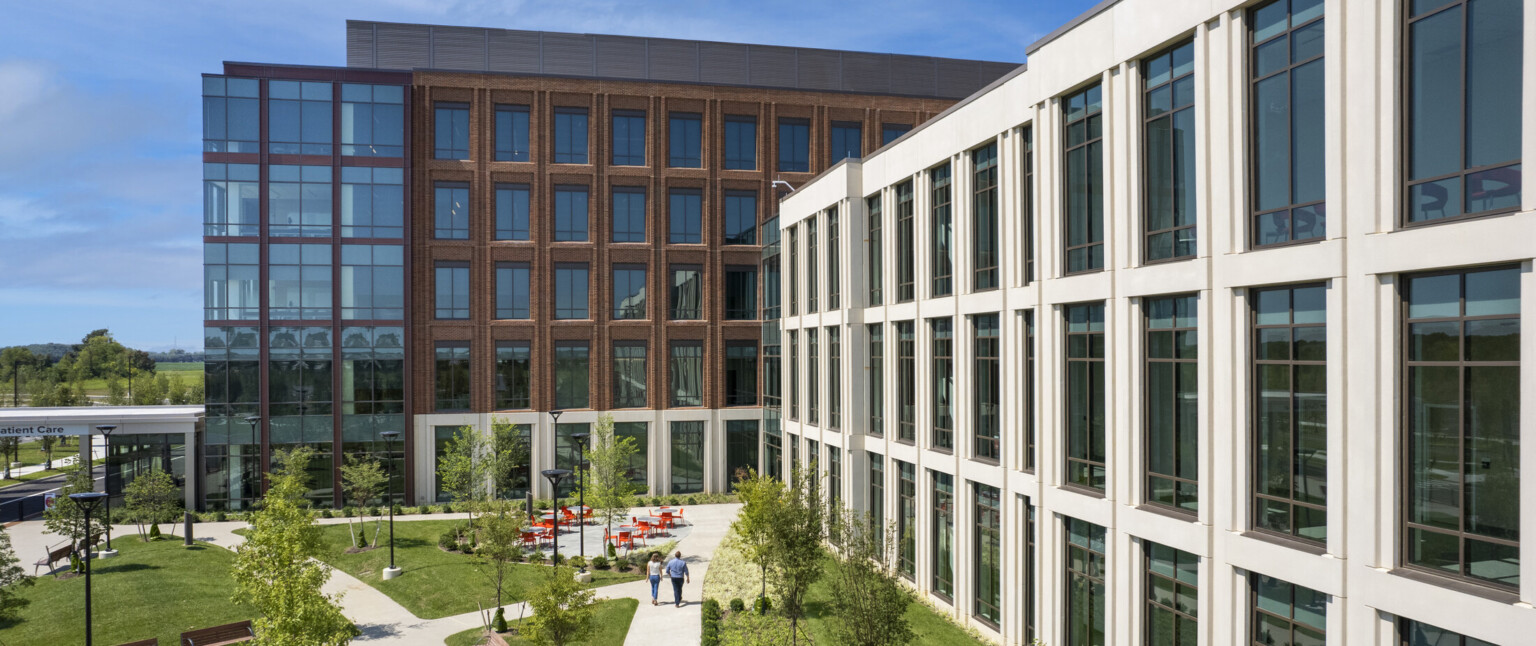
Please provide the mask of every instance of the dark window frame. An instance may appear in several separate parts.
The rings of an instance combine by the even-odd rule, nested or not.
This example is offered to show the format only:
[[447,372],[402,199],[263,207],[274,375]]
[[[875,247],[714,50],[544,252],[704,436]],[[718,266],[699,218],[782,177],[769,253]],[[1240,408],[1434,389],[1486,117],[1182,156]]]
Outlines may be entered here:
[[[1190,189],[1187,199],[1189,205],[1188,224],[1179,224],[1179,210],[1181,187],[1176,123],[1182,113],[1188,112],[1193,120],[1196,113],[1193,86],[1196,80],[1193,39],[1187,39],[1141,60],[1142,78],[1142,189],[1141,196],[1143,265],[1191,259],[1197,255],[1198,171],[1187,179]],[[1169,169],[1166,176],[1168,193],[1164,198],[1169,209],[1167,226],[1154,228],[1153,217],[1154,191],[1165,187],[1154,185],[1154,168],[1161,165]],[[1151,160],[1153,132],[1160,122],[1166,122],[1169,135],[1167,143],[1168,159]],[[1154,85],[1149,75],[1155,62],[1167,58],[1168,78]],[[1189,69],[1186,73],[1175,76],[1178,54],[1187,49],[1190,60]],[[1154,114],[1154,102],[1159,91],[1166,91],[1171,108]],[[1188,80],[1190,97],[1187,104],[1173,105],[1179,98],[1179,83]],[[1154,255],[1158,236],[1168,236],[1168,255]],[[1194,146],[1188,152],[1193,156],[1198,130],[1197,126],[1188,134]],[[1186,253],[1180,253],[1181,245],[1187,245]],[[1180,236],[1188,231],[1187,241]]]
[[[552,164],[588,164],[590,160],[590,142],[591,136],[590,113],[588,107],[558,106],[553,109],[553,116],[551,120],[552,136]],[[571,138],[570,142],[561,136],[562,122],[565,129],[569,130],[565,135]],[[575,119],[579,117],[581,129],[578,136]],[[578,137],[580,146],[578,151],[577,141]]]
[[994,464],[1001,461],[1002,400],[1001,379],[1001,317],[995,313],[968,315],[972,336],[971,342],[972,352],[972,458]]
[[[1063,456],[1066,471],[1064,482],[1069,486],[1085,488],[1102,494],[1106,491],[1108,454],[1105,421],[1107,402],[1108,374],[1105,323],[1106,303],[1100,302],[1068,304],[1062,308],[1065,338],[1064,367],[1067,377],[1063,391],[1065,418],[1066,451]],[[1081,421],[1073,408],[1074,390],[1072,384],[1074,370],[1085,370],[1084,385],[1089,390],[1082,395],[1085,408]],[[1074,449],[1073,434],[1084,434],[1078,441],[1083,445]],[[1100,419],[1098,431],[1094,432],[1093,419],[1096,412]],[[1074,324],[1071,319],[1080,312],[1085,320]],[[1100,367],[1096,384],[1093,378],[1094,363]],[[1094,461],[1096,445],[1103,459]],[[1073,331],[1073,325],[1086,326],[1083,330]],[[1074,465],[1083,472],[1074,474]],[[1097,356],[1095,356],[1095,337],[1097,336]],[[1081,347],[1081,353],[1074,350],[1075,345]],[[1097,408],[1093,399],[1098,398]]]
[[867,352],[867,373],[869,422],[866,432],[873,437],[884,437],[884,326],[880,323],[866,324]]
[[867,306],[878,306],[883,304],[883,234],[882,197],[880,193],[865,198],[867,219],[866,260]]
[[[703,168],[703,137],[703,114],[694,112],[668,112],[668,168]],[[693,136],[697,136],[696,140],[689,141]]]
[[[646,167],[647,120],[648,116],[645,110],[613,109],[610,114],[610,135],[611,143],[610,162],[612,166]],[[627,122],[627,120],[639,119],[640,127],[638,146],[638,156],[629,148],[635,144],[634,134],[631,130],[633,124]],[[626,120],[626,135],[628,139],[621,139],[619,132],[620,119]],[[625,142],[624,146],[619,145],[621,141]]]
[[[496,104],[494,108],[493,159],[499,162],[531,162],[531,116],[530,106],[513,104]],[[524,150],[518,151],[519,133]],[[504,126],[510,131],[504,138],[503,132]],[[518,115],[522,115],[520,125]],[[507,116],[504,124],[503,114]],[[509,144],[504,149],[503,143]]]
[[955,261],[954,256],[953,187],[952,166],[947,162],[928,171],[930,198],[929,202],[931,235],[930,240],[930,298],[954,295],[954,277]]
[[[511,410],[528,409],[532,407],[532,393],[531,380],[533,367],[531,341],[497,340],[494,349],[496,354],[493,410]],[[522,382],[518,383],[513,379],[518,370],[514,363],[521,360],[524,364],[521,370]],[[503,350],[511,350],[514,356],[503,357]],[[514,362],[513,366],[503,366],[503,362]],[[522,357],[515,356],[517,350],[522,350]],[[508,368],[514,372],[510,375],[503,371]]]
[[[1298,202],[1294,201],[1294,145],[1287,145],[1285,162],[1287,182],[1292,192],[1287,204],[1268,209],[1260,209],[1258,123],[1253,117],[1259,104],[1258,89],[1261,83],[1284,76],[1287,82],[1287,114],[1294,114],[1294,72],[1299,68],[1326,58],[1321,50],[1315,55],[1296,62],[1287,51],[1287,64],[1259,77],[1253,69],[1261,47],[1285,40],[1287,50],[1291,49],[1289,43],[1297,33],[1323,22],[1327,18],[1325,12],[1298,25],[1292,24],[1286,29],[1260,41],[1254,41],[1253,27],[1259,12],[1277,4],[1287,5],[1287,23],[1292,20],[1289,5],[1295,0],[1273,0],[1250,8],[1247,14],[1248,31],[1245,35],[1249,57],[1246,65],[1248,102],[1251,106],[1245,133],[1250,150],[1247,177],[1250,198],[1247,206],[1250,231],[1248,243],[1250,249],[1266,249],[1321,241],[1326,235],[1326,194],[1323,199]],[[1284,239],[1268,242],[1260,241],[1261,221],[1265,218],[1276,218],[1284,214],[1287,232]],[[1314,219],[1306,237],[1296,237],[1298,210]],[[1287,124],[1286,143],[1294,143],[1294,116]]]
[[[470,263],[466,261],[435,261],[433,265],[433,279],[434,311],[433,320],[470,320],[472,305],[471,301],[473,289]],[[443,294],[441,273],[445,270],[449,271],[448,279],[451,289],[447,294]],[[458,288],[460,275],[463,279],[462,284],[464,289],[461,294]],[[445,296],[448,300],[447,307],[443,307]],[[464,307],[458,306],[461,301]]]
[[[1199,327],[1198,294],[1181,294],[1143,299],[1143,410],[1143,481],[1145,502],[1179,513],[1197,514],[1199,506],[1198,456],[1184,456],[1184,413],[1181,389],[1186,370],[1193,372],[1194,419],[1187,431],[1193,435],[1189,442],[1198,455],[1199,433]],[[1155,441],[1153,387],[1155,366],[1169,365],[1173,382],[1167,386],[1171,401],[1164,402],[1171,416],[1166,458],[1175,473],[1165,474],[1154,471],[1155,449],[1160,443]],[[1166,306],[1172,327],[1154,327],[1158,308]],[[1171,484],[1172,501],[1159,500],[1156,496],[1160,480]],[[1178,475],[1186,458],[1196,470],[1195,474]],[[1182,340],[1193,336],[1193,348],[1186,346]],[[1188,307],[1187,316],[1178,312],[1181,305]],[[1160,348],[1167,348],[1166,356],[1158,356],[1166,353],[1156,352]]]
[[[495,295],[495,319],[531,319],[532,313],[531,262],[497,262],[494,267]],[[502,298],[503,270],[510,272],[509,277],[512,281],[511,304],[504,308]],[[523,302],[520,308],[517,303],[518,273],[521,273],[521,282]]]
[[[1101,81],[1097,80],[1090,84],[1063,96],[1060,101],[1062,114],[1062,212],[1063,244],[1062,275],[1067,276],[1103,271],[1105,262],[1103,254],[1105,242],[1104,209],[1103,197],[1105,178],[1103,167],[1103,105]],[[1095,220],[1094,187],[1088,187],[1082,198],[1083,234],[1085,241],[1073,245],[1071,234],[1074,216],[1072,185],[1079,178],[1085,185],[1097,183],[1097,212]],[[1073,155],[1081,151],[1084,158],[1083,169],[1084,177],[1078,178],[1073,171]],[[1080,116],[1072,117],[1070,103],[1081,96],[1085,108]],[[1080,269],[1073,269],[1073,255],[1080,252],[1087,256]],[[1078,125],[1082,126],[1082,141],[1073,142],[1072,131]],[[1093,168],[1094,154],[1098,155],[1098,168]],[[1096,124],[1098,128],[1097,135],[1089,136]],[[1089,108],[1089,101],[1097,101],[1097,107]]]
[[[650,296],[648,292],[649,282],[649,275],[648,266],[644,263],[613,263],[611,267],[612,282],[613,286],[614,308],[611,314],[613,320],[645,320],[649,319]],[[640,304],[620,305],[629,299],[619,300],[621,295],[619,272],[640,272]],[[627,280],[622,284],[627,287],[633,287],[632,281]],[[632,289],[629,295],[635,294]]]
[[[1298,494],[1298,475],[1310,471],[1316,452],[1303,454],[1297,400],[1298,368],[1308,367],[1326,370],[1326,334],[1327,328],[1326,283],[1304,283],[1249,290],[1250,344],[1252,390],[1250,402],[1250,440],[1253,444],[1252,512],[1250,523],[1253,531],[1275,535],[1316,545],[1326,544],[1326,538],[1321,540],[1303,535],[1295,521],[1299,509],[1326,517],[1327,506],[1305,501]],[[1261,435],[1264,431],[1261,415],[1264,408],[1262,385],[1265,381],[1262,374],[1267,366],[1285,368],[1290,387],[1286,398],[1290,405],[1288,413],[1290,419],[1289,452],[1284,470],[1289,476],[1290,497],[1282,498],[1265,492],[1265,485],[1261,480],[1264,461],[1274,456],[1265,456]],[[1323,323],[1295,323],[1295,294],[1302,289],[1323,289],[1325,300]],[[1265,294],[1286,292],[1288,307],[1288,322],[1281,324],[1260,324],[1260,299]],[[1298,360],[1297,339],[1304,334],[1303,330],[1321,330],[1324,340],[1324,359]],[[1281,330],[1288,339],[1287,359],[1263,359],[1262,338],[1267,330]],[[1271,529],[1265,517],[1265,503],[1286,505],[1290,508],[1287,515],[1289,531]],[[1325,450],[1323,458],[1323,483],[1326,488],[1326,465],[1327,455]]]
[[[749,115],[732,115],[728,114],[724,116],[722,128],[723,137],[722,146],[722,168],[726,170],[734,170],[757,171],[757,117]],[[746,156],[741,155],[741,150],[736,150],[738,154],[733,155],[733,144],[746,144],[750,153]],[[750,136],[743,137],[743,133],[732,131],[750,125]]]
[[907,180],[896,185],[896,226],[897,232],[896,303],[904,303],[913,301],[915,297],[915,271],[916,267],[914,198],[912,180]]

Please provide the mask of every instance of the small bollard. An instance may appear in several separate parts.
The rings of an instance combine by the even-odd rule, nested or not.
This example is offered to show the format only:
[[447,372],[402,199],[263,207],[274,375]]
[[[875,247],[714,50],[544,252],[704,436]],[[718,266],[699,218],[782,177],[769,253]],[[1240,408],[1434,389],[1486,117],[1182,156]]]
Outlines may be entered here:
[[193,517],[191,511],[184,511],[184,546],[189,547],[193,545]]

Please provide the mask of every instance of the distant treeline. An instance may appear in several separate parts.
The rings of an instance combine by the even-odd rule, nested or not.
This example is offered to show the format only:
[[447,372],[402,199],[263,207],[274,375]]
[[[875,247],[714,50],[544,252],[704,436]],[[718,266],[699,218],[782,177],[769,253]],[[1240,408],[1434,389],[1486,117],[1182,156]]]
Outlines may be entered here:
[[[92,404],[91,393],[111,405],[199,404],[204,400],[204,386],[201,379],[191,381],[156,373],[157,359],[172,362],[200,362],[203,354],[179,352],[153,354],[126,347],[112,338],[108,329],[97,329],[86,335],[78,345],[42,344],[30,346],[13,346],[0,349],[0,394],[10,405],[51,406],[84,406]],[[64,350],[55,354],[57,347]]]
[[[46,343],[21,346],[0,347],[0,352],[15,347],[25,349],[33,355],[44,357],[51,361],[56,362],[73,352],[77,352],[80,344],[75,345],[54,343]],[[204,362],[204,352],[190,352],[179,348],[164,352],[146,352],[148,358],[155,362],[177,363],[186,362]]]

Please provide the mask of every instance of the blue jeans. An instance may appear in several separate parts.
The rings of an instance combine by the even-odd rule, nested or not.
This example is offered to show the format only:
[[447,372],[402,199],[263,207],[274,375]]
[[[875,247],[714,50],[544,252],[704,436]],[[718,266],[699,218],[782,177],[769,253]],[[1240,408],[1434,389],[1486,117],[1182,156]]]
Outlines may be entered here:
[[682,577],[671,577],[674,593],[674,603],[681,603],[682,597],[682,592],[685,579]]
[[661,578],[660,575],[651,575],[649,578],[651,586],[651,594],[653,601],[657,599],[659,586]]

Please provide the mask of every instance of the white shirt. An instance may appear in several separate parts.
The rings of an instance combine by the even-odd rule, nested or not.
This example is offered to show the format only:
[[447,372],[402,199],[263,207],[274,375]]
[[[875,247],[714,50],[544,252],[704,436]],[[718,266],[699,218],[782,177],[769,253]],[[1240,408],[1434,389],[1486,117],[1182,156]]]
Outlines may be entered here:
[[658,576],[661,574],[663,563],[656,561],[650,561],[648,564],[648,571],[650,576]]

